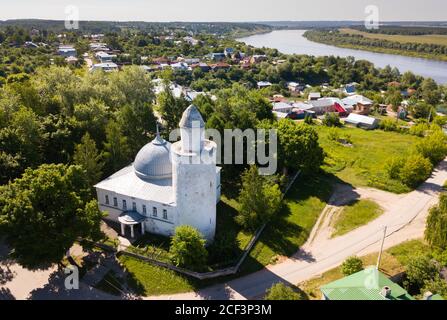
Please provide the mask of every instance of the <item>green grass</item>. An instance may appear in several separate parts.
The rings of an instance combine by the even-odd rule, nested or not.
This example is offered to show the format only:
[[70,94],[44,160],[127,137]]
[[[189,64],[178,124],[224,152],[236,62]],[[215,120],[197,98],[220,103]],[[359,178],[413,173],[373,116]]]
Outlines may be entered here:
[[[383,252],[380,267],[380,271],[390,277],[405,271],[405,267],[410,257],[428,248],[421,240],[411,240],[398,245]],[[324,273],[319,277],[313,278],[298,285],[310,299],[321,299],[321,293],[319,288],[324,285],[344,277],[339,266]],[[364,267],[368,266],[377,264],[378,253],[374,253],[361,257]]]
[[373,201],[369,200],[358,200],[343,208],[336,218],[334,225],[334,230],[333,237],[343,235],[363,225],[364,225],[380,216],[383,212],[383,210],[378,204]]
[[366,38],[372,39],[376,39],[392,41],[403,43],[411,43],[430,44],[447,45],[447,35],[432,34],[428,35],[395,35],[375,33],[370,33],[358,30],[347,28],[343,28],[339,30],[342,33],[354,35],[360,35]]
[[[285,206],[278,216],[265,229],[258,242],[248,256],[241,268],[241,273],[228,277],[201,281],[187,277],[166,269],[154,266],[150,264],[130,257],[120,256],[120,260],[130,275],[128,281],[129,286],[133,288],[136,293],[143,295],[151,295],[172,294],[196,290],[213,284],[230,280],[241,275],[260,270],[269,263],[273,263],[278,256],[289,256],[295,253],[306,240],[319,215],[325,206],[332,192],[333,180],[331,176],[315,176],[317,177],[298,178],[285,199]],[[237,236],[241,250],[247,245],[251,238],[251,234],[243,232],[234,220],[238,205],[235,200],[224,197],[218,208],[218,227],[217,232],[234,232]]]
[[320,214],[326,205],[332,192],[333,180],[328,176],[316,176],[308,177],[298,178],[286,197],[284,207],[275,219],[268,224],[257,243],[252,250],[241,268],[241,273],[250,273],[261,269],[265,266],[276,261],[280,256],[289,256],[297,252],[299,248],[307,239]]
[[197,284],[195,281],[170,270],[152,265],[146,262],[127,256],[122,255],[118,258],[128,273],[127,283],[137,294],[145,296],[153,295],[172,294],[196,290]]
[[385,165],[390,158],[394,156],[400,156],[405,153],[417,142],[422,138],[417,137],[394,132],[387,132],[380,130],[364,130],[356,128],[339,128],[341,136],[349,135],[353,143],[353,147],[344,146],[328,139],[328,133],[330,128],[323,126],[316,127],[320,137],[320,143],[327,155],[323,167],[324,170],[335,175],[341,180],[356,187],[361,186],[368,186],[396,193],[403,193],[411,191],[408,187],[396,180],[389,179],[385,171]]

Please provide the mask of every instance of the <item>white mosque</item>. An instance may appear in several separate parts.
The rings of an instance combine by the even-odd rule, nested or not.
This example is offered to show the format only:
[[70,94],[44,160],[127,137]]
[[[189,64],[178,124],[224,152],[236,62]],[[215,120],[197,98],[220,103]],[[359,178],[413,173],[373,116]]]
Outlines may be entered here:
[[106,179],[95,185],[100,209],[108,213],[107,219],[119,222],[121,226],[121,234],[125,234],[126,226],[130,227],[131,237],[135,237],[135,231],[143,233],[148,232],[168,236],[173,235],[176,227],[182,225],[191,225],[200,231],[207,241],[212,241],[215,235],[216,221],[216,205],[220,200],[220,172],[221,168],[216,166],[216,158],[217,146],[215,142],[205,139],[205,128],[203,119],[195,106],[191,105],[184,111],[179,125],[181,140],[172,145],[160,137],[157,129],[157,137],[141,149],[135,159],[134,163],[122,169]]

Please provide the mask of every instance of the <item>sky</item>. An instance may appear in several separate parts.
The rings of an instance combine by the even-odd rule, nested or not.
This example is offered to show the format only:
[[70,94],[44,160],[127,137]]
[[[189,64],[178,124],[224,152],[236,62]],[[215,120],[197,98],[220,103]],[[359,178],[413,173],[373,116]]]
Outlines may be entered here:
[[316,0],[0,0],[0,20],[34,18],[45,19],[66,20],[65,9],[72,4],[78,8],[80,20],[146,21],[267,21],[290,20],[301,21],[324,20],[364,20],[367,15],[364,9],[369,5],[376,5],[379,9],[379,20],[384,21],[413,21],[447,20],[447,0]]

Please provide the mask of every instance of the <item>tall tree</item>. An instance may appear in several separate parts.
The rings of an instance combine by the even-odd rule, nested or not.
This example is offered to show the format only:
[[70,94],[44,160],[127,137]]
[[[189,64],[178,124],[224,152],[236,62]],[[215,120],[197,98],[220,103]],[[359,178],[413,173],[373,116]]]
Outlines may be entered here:
[[165,87],[164,91],[159,94],[157,98],[158,105],[158,109],[164,121],[166,122],[169,132],[177,128],[180,121],[183,113],[188,106],[188,101],[184,98],[183,94],[177,98],[174,96],[168,83],[165,83]]
[[279,186],[259,174],[257,166],[251,166],[242,174],[242,185],[238,199],[240,206],[239,212],[236,218],[237,222],[246,229],[254,231],[263,224],[269,221],[279,210],[281,206],[282,196]]
[[97,239],[100,235],[100,223],[102,215],[98,208],[96,200],[89,201],[89,187],[84,170],[79,166],[71,166],[50,164],[41,166],[35,170],[27,169],[22,177],[6,185],[0,187],[0,229],[6,237],[8,243],[14,250],[14,255],[24,266],[35,267],[42,264],[58,262],[78,237]]
[[106,173],[110,174],[120,169],[129,162],[130,158],[130,149],[128,145],[128,141],[126,137],[121,133],[120,127],[118,123],[114,121],[110,121],[106,128],[106,141],[104,145],[104,156],[106,160]]
[[102,171],[104,164],[102,157],[99,153],[94,140],[90,136],[87,132],[82,138],[80,144],[76,145],[75,152],[73,157],[74,163],[83,167],[87,174],[88,181],[90,186],[92,186],[99,181],[102,176]]
[[425,238],[432,246],[443,250],[447,250],[447,193],[442,193],[439,199],[439,203],[435,206],[430,209],[428,218],[427,219],[427,225],[425,231]]

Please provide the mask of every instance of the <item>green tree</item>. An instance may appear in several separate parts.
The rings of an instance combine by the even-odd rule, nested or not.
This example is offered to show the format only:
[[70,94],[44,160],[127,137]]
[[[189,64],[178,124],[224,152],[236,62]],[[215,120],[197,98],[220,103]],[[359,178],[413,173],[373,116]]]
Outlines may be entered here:
[[8,243],[14,250],[14,255],[21,264],[30,267],[35,267],[42,264],[58,262],[78,237],[98,239],[100,235],[100,223],[102,215],[98,208],[96,200],[89,201],[90,190],[85,172],[80,166],[68,166],[60,164],[44,165],[34,170],[28,168],[22,177],[6,185],[0,187],[0,228],[5,235]]
[[423,156],[429,159],[432,164],[436,165],[446,157],[447,153],[447,137],[444,132],[440,129],[439,129],[432,132],[420,142],[416,146],[416,150]]
[[425,158],[420,154],[415,153],[409,156],[405,161],[403,165],[400,170],[399,175],[400,180],[406,185],[413,188],[417,186],[424,181],[429,177],[433,169],[433,167],[429,160]]
[[188,101],[184,98],[183,93],[178,99],[174,96],[168,84],[166,82],[164,91],[159,94],[157,98],[158,109],[163,119],[167,123],[167,128],[169,132],[177,128],[180,121],[183,113],[188,106]]
[[435,279],[439,274],[439,267],[437,263],[433,260],[429,254],[422,254],[414,256],[410,259],[406,267],[406,275],[404,285],[407,290],[412,290],[419,291],[423,288],[427,281]]
[[318,139],[318,135],[316,131],[313,127],[306,124],[298,124],[291,120],[287,119],[282,119],[277,124],[279,144],[278,153],[278,157],[280,164],[284,167],[296,170],[300,170],[304,173],[309,173],[314,171],[318,171],[323,162],[324,158],[323,150],[319,144]]
[[330,127],[341,127],[342,124],[341,123],[339,115],[337,113],[329,112],[330,113],[326,113],[322,121],[323,125]]
[[265,300],[285,300],[283,301],[290,300],[305,300],[305,299],[302,294],[300,294],[296,292],[289,286],[288,286],[281,282],[280,282],[273,285],[266,292]]
[[190,226],[184,225],[185,226],[180,226],[175,229],[175,233],[171,240],[171,244],[169,252],[173,262],[176,266],[188,268],[199,271],[203,269],[206,264],[208,253],[205,247],[206,242],[200,232],[196,229]]
[[102,157],[99,153],[94,140],[90,136],[87,132],[83,137],[80,144],[76,145],[74,154],[73,159],[74,163],[83,167],[87,174],[89,185],[92,186],[100,180],[102,176],[102,171],[104,164]]
[[236,219],[237,222],[246,229],[251,230],[255,230],[268,221],[278,212],[281,206],[282,195],[278,185],[269,181],[258,173],[258,168],[255,166],[250,166],[242,175],[242,185],[238,199],[240,205],[240,209]]
[[149,137],[155,135],[156,119],[153,113],[151,105],[146,104],[140,105],[125,105],[119,110],[117,118],[121,128],[121,132],[126,136],[129,146],[131,154],[134,154],[149,141]]
[[355,256],[347,258],[341,265],[342,273],[346,276],[348,276],[363,270],[364,269],[362,260],[359,258]]
[[438,204],[430,209],[428,218],[427,219],[427,225],[425,231],[425,238],[431,246],[444,250],[447,250],[447,194],[443,192],[440,196]]
[[118,123],[114,121],[110,121],[106,128],[106,141],[104,145],[104,156],[106,161],[105,164],[107,174],[110,174],[120,169],[129,162],[130,158],[130,151],[127,138],[123,136]]
[[441,295],[444,299],[447,299],[447,282],[442,278],[438,275],[433,278],[434,279],[426,280],[424,283],[424,285],[421,290],[421,294],[428,292]]

